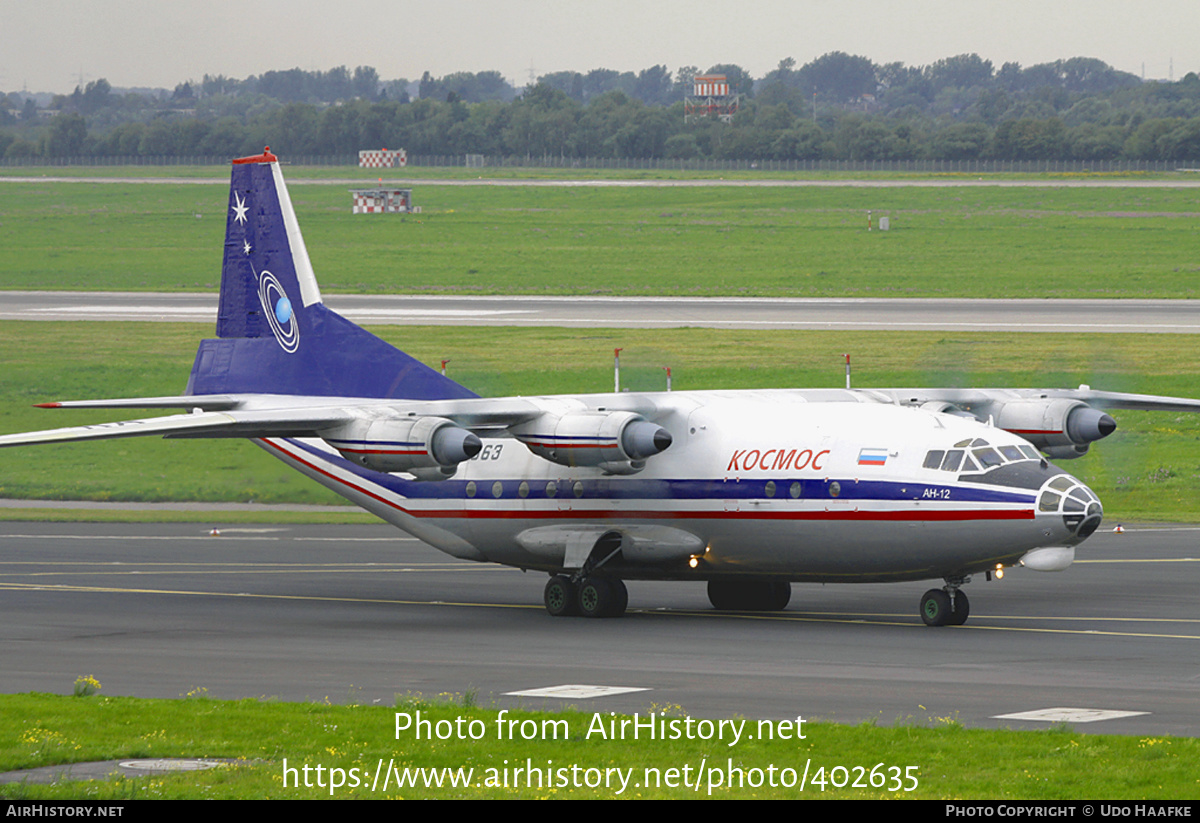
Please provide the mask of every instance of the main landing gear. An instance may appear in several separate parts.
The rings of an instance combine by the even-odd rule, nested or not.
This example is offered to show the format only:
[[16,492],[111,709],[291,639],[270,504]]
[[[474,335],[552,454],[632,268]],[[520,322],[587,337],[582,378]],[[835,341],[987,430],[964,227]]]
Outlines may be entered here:
[[547,611],[554,616],[618,617],[624,614],[628,603],[628,591],[621,579],[598,576],[585,577],[576,582],[564,575],[555,575],[550,578],[544,590],[544,600]]
[[709,580],[707,588],[708,596],[713,607],[718,610],[745,611],[780,611],[786,607],[790,599],[790,584],[784,581]]
[[969,614],[969,601],[965,593],[960,590],[960,586],[967,582],[970,578],[947,578],[945,589],[931,589],[922,596],[920,604],[920,613],[923,621],[927,626],[963,625]]

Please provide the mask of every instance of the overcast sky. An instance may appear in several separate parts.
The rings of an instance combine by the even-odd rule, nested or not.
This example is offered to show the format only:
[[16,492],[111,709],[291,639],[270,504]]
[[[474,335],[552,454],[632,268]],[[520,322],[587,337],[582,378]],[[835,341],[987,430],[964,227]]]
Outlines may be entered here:
[[680,66],[737,63],[759,78],[789,55],[800,65],[832,50],[862,55],[878,63],[897,61],[914,66],[973,51],[998,67],[1007,60],[1027,65],[1075,56],[1097,57],[1120,69],[1151,78],[1178,77],[1200,68],[1200,1],[1196,0],[857,0],[732,0],[728,2],[664,0],[340,0],[259,0],[249,3],[203,0],[0,0],[0,89],[63,92],[103,76],[114,86],[167,86],[209,73],[241,78],[271,70],[374,66],[382,79],[418,79],[426,69],[436,77],[455,71],[497,70],[520,88],[533,74],[599,68],[636,71],[661,63],[674,73]]

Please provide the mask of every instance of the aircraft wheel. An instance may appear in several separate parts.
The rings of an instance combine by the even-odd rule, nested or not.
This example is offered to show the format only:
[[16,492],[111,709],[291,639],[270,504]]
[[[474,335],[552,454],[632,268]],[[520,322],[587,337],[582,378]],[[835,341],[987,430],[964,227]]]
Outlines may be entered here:
[[576,588],[566,576],[556,575],[550,578],[544,590],[544,602],[546,609],[551,616],[570,616],[579,614],[578,599]]
[[949,624],[952,614],[949,596],[943,589],[931,589],[922,596],[920,607],[921,616],[925,624],[929,626],[942,626]]
[[707,585],[707,592],[711,605],[718,610],[741,610],[744,599],[741,595],[741,584],[734,582],[715,580],[710,580]]
[[622,581],[599,577],[590,577],[581,582],[578,589],[578,603],[579,613],[586,617],[614,617],[622,615],[627,604],[627,590]]
[[767,588],[766,596],[763,603],[759,608],[768,611],[781,611],[785,609],[790,599],[790,584],[785,581],[775,581],[766,584]]
[[617,617],[621,616],[625,613],[628,603],[628,591],[626,586],[621,579],[609,579],[609,583],[612,588],[614,596],[612,604],[610,616]]
[[970,608],[969,601],[965,593],[960,589],[955,594],[953,611],[949,619],[947,620],[946,625],[963,625],[966,621],[969,615]]
[[720,610],[759,611],[776,611],[784,609],[790,600],[790,584],[785,581],[762,582],[709,580],[707,588],[709,599],[714,608]]

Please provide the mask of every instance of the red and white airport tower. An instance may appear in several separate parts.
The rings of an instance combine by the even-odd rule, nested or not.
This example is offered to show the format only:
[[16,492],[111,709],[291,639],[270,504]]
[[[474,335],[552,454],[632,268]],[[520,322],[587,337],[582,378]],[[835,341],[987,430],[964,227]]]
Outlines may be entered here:
[[685,98],[685,122],[690,123],[706,118],[716,118],[726,123],[731,122],[738,109],[739,97],[738,93],[731,93],[726,75],[710,74],[694,76],[693,81],[693,94]]

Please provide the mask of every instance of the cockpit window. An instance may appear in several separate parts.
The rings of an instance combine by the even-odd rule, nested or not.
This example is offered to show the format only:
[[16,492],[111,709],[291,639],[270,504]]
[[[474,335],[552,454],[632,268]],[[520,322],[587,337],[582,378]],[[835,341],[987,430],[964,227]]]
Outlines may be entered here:
[[[972,472],[987,471],[1003,464],[1028,460],[1041,460],[1040,456],[1036,449],[1029,445],[1019,445],[1015,444],[990,446],[987,441],[979,438],[959,442],[954,449],[946,450],[931,450],[926,453],[923,466],[927,469],[938,469],[949,472]],[[960,446],[972,446],[970,453]]]
[[1004,462],[1000,455],[993,448],[977,448],[972,451],[974,456],[985,470],[1000,465]]
[[1016,461],[1024,459],[1020,449],[1016,446],[1010,445],[1008,446],[1000,446],[999,449],[1004,458],[1009,461]]

